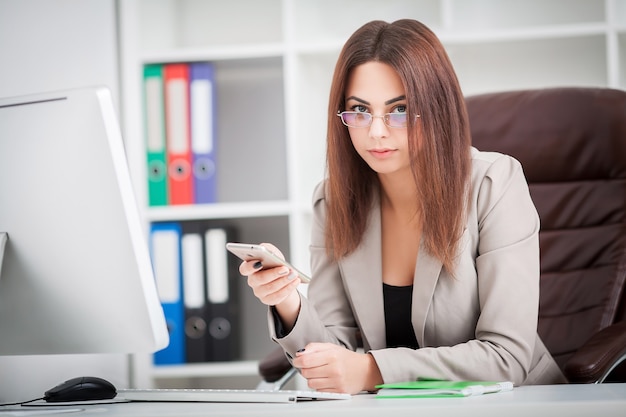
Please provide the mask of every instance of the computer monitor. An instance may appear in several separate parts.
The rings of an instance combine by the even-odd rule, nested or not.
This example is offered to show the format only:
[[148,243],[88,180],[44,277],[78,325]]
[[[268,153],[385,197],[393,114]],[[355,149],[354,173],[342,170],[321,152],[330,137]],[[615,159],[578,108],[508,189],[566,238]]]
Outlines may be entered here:
[[11,98],[0,99],[0,232],[4,238],[0,237],[0,355],[13,355],[153,352],[167,346],[168,335],[162,308],[158,297],[147,245],[131,185],[122,139],[110,91],[102,86]]

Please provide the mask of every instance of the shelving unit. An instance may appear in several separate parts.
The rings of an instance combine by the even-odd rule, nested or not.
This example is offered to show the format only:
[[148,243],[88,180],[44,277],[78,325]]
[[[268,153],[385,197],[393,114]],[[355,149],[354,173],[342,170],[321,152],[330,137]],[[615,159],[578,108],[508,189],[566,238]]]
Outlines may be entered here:
[[[279,246],[290,260],[308,273],[308,245],[311,216],[310,200],[314,185],[324,177],[326,105],[334,62],[346,38],[363,23],[376,18],[389,21],[412,17],[426,23],[441,38],[454,64],[466,95],[503,90],[569,85],[626,88],[626,0],[391,0],[384,2],[361,0],[235,0],[231,2],[195,0],[119,0],[120,37],[122,69],[123,125],[132,178],[147,227],[151,221],[205,219],[236,224],[246,241],[270,241]],[[218,94],[219,205],[148,208],[142,109],[141,67],[146,63],[209,61],[215,62]],[[213,378],[246,375],[256,380],[256,362],[274,347],[267,335],[265,309],[252,295],[242,278],[244,329],[243,362],[153,368],[149,358],[135,358],[133,370],[137,386],[166,386],[184,378]]]

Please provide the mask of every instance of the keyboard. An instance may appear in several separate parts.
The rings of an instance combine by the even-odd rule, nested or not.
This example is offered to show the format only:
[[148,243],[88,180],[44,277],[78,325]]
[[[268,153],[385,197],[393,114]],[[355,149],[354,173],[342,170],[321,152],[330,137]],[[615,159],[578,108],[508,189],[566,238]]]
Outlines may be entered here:
[[240,403],[244,402],[261,403],[294,403],[300,401],[325,400],[347,400],[351,398],[351,394],[321,392],[304,390],[264,390],[242,389],[118,389],[116,399],[117,400],[152,402],[227,402]]

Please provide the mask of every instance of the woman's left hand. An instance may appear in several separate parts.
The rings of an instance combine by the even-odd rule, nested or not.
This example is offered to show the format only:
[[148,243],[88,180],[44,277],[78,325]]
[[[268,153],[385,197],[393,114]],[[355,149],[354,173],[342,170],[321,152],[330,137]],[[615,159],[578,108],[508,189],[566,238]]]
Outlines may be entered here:
[[336,392],[355,394],[364,390],[371,391],[375,389],[375,385],[382,383],[382,379],[374,358],[366,353],[358,353],[332,343],[310,343],[303,350],[298,352],[293,361],[293,365],[300,370],[302,376],[307,380],[309,388],[319,391]]

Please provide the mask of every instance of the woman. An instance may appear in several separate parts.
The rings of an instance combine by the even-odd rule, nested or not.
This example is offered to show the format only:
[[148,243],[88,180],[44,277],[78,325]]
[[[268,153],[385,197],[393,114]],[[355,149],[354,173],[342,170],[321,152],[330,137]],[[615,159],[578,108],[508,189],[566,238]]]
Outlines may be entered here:
[[[375,389],[376,384],[412,380],[421,377],[457,380],[509,380],[518,385],[565,382],[561,372],[537,335],[539,288],[538,215],[530,197],[521,166],[515,159],[501,154],[480,152],[472,147],[464,99],[454,71],[441,43],[427,27],[414,20],[401,20],[390,24],[376,20],[363,26],[350,37],[339,56],[332,83],[328,114],[327,178],[314,191],[314,218],[311,247],[312,280],[305,298],[296,289],[301,280],[286,267],[263,270],[259,263],[245,262],[239,268],[260,301],[270,306],[270,332],[313,389],[353,393]],[[365,353],[355,352],[361,342]]]

